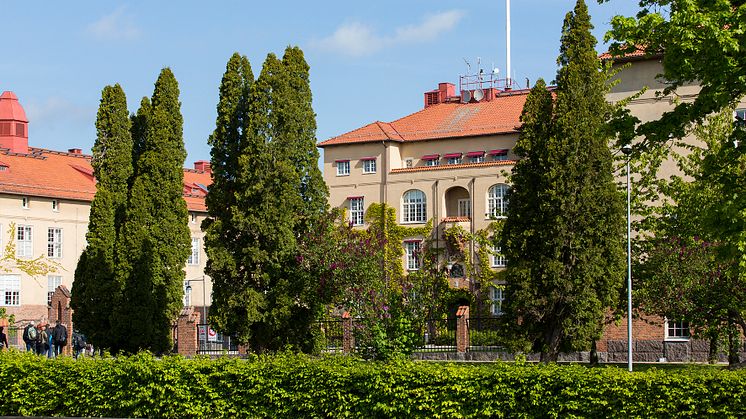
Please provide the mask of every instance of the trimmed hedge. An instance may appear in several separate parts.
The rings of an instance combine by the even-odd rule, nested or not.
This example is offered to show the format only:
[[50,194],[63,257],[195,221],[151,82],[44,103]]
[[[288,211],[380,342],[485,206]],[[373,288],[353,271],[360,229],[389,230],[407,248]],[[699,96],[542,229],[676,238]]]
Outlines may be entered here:
[[147,354],[119,358],[74,360],[68,357],[52,360],[18,352],[2,352],[0,356],[0,415],[197,418],[206,417],[446,417],[702,417],[743,417],[746,413],[746,371],[729,371],[717,368],[684,368],[676,371],[652,369],[631,374],[619,368],[588,368],[583,366],[531,365],[496,363],[487,364],[402,362],[385,363],[369,362],[339,356],[317,359],[292,355],[238,359],[185,359],[177,356],[157,359]]

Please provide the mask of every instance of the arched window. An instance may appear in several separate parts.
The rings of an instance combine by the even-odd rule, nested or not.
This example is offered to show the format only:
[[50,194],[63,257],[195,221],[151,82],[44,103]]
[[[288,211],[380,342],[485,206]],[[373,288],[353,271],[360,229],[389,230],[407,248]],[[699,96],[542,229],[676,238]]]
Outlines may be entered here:
[[403,194],[402,223],[424,223],[426,220],[426,198],[425,193],[419,190],[409,190]]
[[503,183],[491,186],[488,191],[487,204],[488,211],[487,216],[491,218],[498,218],[507,216],[508,202],[506,198],[509,187]]

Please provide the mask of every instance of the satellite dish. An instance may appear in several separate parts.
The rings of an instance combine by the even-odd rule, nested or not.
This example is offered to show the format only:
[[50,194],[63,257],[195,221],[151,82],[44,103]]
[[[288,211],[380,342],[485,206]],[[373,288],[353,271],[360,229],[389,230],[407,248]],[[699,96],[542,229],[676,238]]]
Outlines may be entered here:
[[462,103],[467,103],[471,101],[472,97],[471,92],[467,90],[465,90],[461,92],[461,97]]
[[475,91],[474,89],[473,97],[477,102],[481,101],[484,97],[484,91],[481,89],[476,89]]

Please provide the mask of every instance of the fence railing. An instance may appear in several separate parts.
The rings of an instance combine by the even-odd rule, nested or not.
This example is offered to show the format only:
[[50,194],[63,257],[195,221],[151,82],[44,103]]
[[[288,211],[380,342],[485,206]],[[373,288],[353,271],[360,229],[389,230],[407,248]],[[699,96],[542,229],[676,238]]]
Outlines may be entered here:
[[343,320],[339,319],[332,319],[328,320],[321,320],[316,323],[319,329],[319,344],[323,353],[341,353],[343,350],[343,343],[344,335]]
[[494,351],[503,349],[500,343],[501,332],[500,334],[499,318],[493,317],[476,317],[467,319],[467,326],[469,334],[469,351]]
[[198,343],[197,354],[204,354],[217,355],[224,354],[238,354],[238,342],[229,336],[225,336],[211,329],[208,324],[197,324]]
[[452,352],[456,350],[456,318],[448,318],[444,319],[426,319],[423,323],[420,334],[421,340],[416,350],[419,352]]

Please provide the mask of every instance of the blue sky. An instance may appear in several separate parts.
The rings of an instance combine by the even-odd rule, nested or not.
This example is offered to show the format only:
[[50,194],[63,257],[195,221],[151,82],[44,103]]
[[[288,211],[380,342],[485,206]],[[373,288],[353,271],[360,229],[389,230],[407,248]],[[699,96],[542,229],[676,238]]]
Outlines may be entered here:
[[[458,83],[458,76],[467,72],[466,59],[474,69],[480,56],[482,68],[505,70],[505,0],[463,2],[446,0],[376,1],[314,1],[294,2],[279,0],[264,2],[231,1],[31,2],[1,0],[4,37],[3,58],[0,62],[0,91],[11,90],[17,94],[30,120],[30,145],[60,150],[79,147],[88,153],[95,139],[94,121],[102,87],[119,82],[127,94],[130,111],[135,111],[141,97],[152,95],[153,83],[162,67],[171,67],[180,83],[185,142],[188,153],[187,166],[198,159],[209,159],[208,136],[214,128],[218,86],[228,58],[235,51],[248,56],[257,77],[267,53],[281,54],[287,45],[299,45],[311,67],[311,83],[318,126],[317,137],[321,141],[377,120],[391,121],[421,109],[424,92],[436,88],[438,82]],[[514,76],[521,84],[542,77],[551,82],[555,75],[561,25],[565,13],[574,6],[575,0],[512,0],[512,64]],[[603,5],[588,1],[600,50],[604,50],[601,40],[614,14],[634,15],[637,1],[613,0]]]

